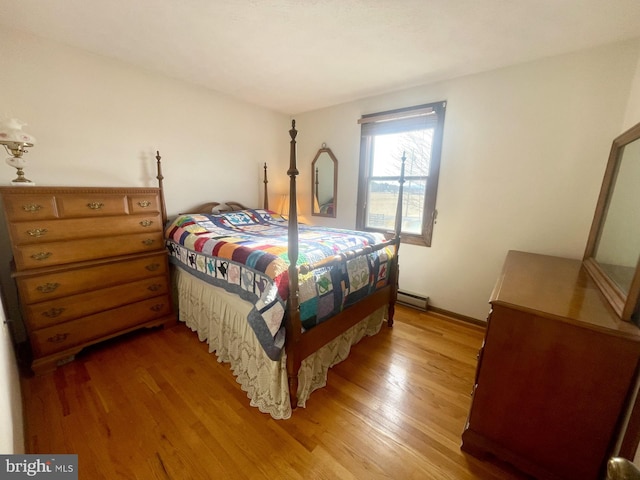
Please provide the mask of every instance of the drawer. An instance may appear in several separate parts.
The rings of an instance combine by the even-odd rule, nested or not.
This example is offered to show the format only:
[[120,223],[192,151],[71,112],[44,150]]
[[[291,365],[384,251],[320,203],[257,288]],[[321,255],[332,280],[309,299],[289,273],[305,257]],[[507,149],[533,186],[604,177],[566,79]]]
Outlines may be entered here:
[[23,303],[29,304],[116,285],[159,275],[166,275],[167,269],[167,256],[165,251],[152,255],[110,262],[105,264],[46,274],[28,275],[17,275],[16,280],[20,297]]
[[57,298],[52,300],[24,306],[25,321],[30,330],[34,330],[47,327],[102,311],[110,309],[160,295],[167,294],[169,290],[166,275],[163,275],[115,286],[70,296]]
[[125,194],[111,194],[98,192],[92,193],[86,193],[70,195],[61,194],[56,196],[59,213],[61,217],[71,218],[76,217],[90,217],[127,214],[127,198]]
[[11,237],[14,245],[19,245],[40,243],[64,240],[70,240],[106,236],[122,235],[141,232],[158,231],[162,230],[162,220],[159,213],[150,212],[150,215],[131,215],[98,219],[90,218],[47,220],[24,222],[12,222],[9,227]]
[[30,333],[30,340],[35,358],[61,351],[106,336],[167,315],[171,313],[171,306],[169,296],[163,295],[85,317],[38,330]]
[[161,231],[146,233],[97,238],[55,242],[31,245],[14,246],[14,258],[17,270],[40,268],[82,261],[106,258],[134,253],[157,250],[164,248],[163,235]]
[[139,214],[160,213],[160,202],[159,195],[147,194],[142,194],[140,195],[128,195],[128,202],[129,212],[132,214]]
[[59,217],[54,196],[46,194],[38,195],[9,195],[3,195],[3,200],[8,221],[29,221],[43,219],[51,219]]

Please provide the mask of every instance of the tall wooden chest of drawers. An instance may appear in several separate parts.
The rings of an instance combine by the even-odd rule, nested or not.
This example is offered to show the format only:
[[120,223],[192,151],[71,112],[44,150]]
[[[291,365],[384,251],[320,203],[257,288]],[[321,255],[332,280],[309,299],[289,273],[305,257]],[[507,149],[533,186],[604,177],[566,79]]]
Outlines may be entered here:
[[16,281],[22,314],[32,350],[32,370],[38,374],[53,370],[61,363],[71,358],[84,347],[138,328],[174,324],[176,320],[171,306],[167,257],[164,245],[160,188],[7,187],[0,190],[14,258],[12,275]]
[[631,420],[625,430],[626,414],[632,412],[633,424],[637,423],[637,411],[632,409],[640,362],[640,329],[632,323],[621,321],[609,305],[579,260],[510,251],[491,299],[492,310],[489,316],[485,339],[479,355],[471,409],[462,437],[462,449],[477,456],[493,455],[514,465],[538,479],[597,480],[603,478],[608,457],[619,454],[633,458],[637,445]]

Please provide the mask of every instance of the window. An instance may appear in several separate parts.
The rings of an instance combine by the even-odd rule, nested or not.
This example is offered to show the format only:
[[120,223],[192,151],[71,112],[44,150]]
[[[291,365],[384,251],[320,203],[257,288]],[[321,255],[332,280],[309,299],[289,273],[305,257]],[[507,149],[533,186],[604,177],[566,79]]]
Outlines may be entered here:
[[367,115],[358,120],[361,126],[360,168],[358,194],[357,227],[362,230],[369,230],[386,232],[394,229],[402,159],[403,154],[406,158],[402,206],[402,240],[409,243],[430,246],[436,213],[435,207],[446,101],[431,104]]

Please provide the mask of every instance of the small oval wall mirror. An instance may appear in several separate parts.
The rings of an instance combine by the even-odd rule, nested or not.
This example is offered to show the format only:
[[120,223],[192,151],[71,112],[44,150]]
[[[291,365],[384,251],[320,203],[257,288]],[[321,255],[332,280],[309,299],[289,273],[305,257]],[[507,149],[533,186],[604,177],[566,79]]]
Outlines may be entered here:
[[317,216],[331,217],[336,218],[337,198],[337,173],[338,161],[332,152],[324,143],[316,155],[312,163],[312,215]]

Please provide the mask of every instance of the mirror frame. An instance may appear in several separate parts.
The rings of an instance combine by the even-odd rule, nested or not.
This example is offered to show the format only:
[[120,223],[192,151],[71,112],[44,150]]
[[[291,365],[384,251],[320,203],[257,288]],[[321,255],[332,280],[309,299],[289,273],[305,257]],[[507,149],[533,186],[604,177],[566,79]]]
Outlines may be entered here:
[[611,149],[588,240],[583,260],[584,266],[614,310],[621,319],[629,321],[637,312],[640,293],[640,257],[638,261],[628,293],[623,291],[604,270],[595,258],[596,251],[602,226],[606,216],[608,204],[613,190],[617,170],[625,146],[636,140],[640,139],[640,122],[614,139]]
[[[336,218],[337,213],[338,173],[338,161],[330,148],[326,147],[325,143],[318,151],[311,164],[311,215],[314,216]],[[314,212],[314,207],[316,195],[316,163],[323,153],[328,154],[333,163],[334,168],[333,177],[333,193],[334,191],[333,200],[334,205],[333,208],[333,213],[328,213],[324,214],[319,212]]]

